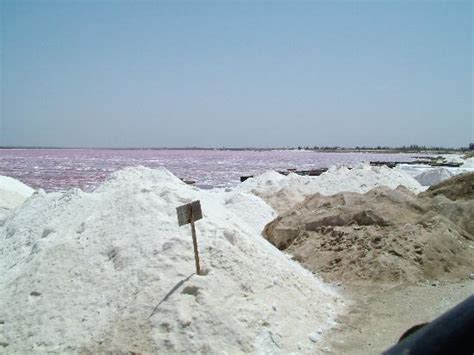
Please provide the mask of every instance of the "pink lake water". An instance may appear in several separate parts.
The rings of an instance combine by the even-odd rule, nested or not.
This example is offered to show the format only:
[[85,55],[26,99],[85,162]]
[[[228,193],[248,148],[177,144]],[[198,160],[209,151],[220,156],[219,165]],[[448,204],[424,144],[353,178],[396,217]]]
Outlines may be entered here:
[[90,191],[113,172],[129,166],[164,167],[180,178],[196,181],[197,185],[203,187],[222,187],[233,186],[239,183],[240,176],[260,174],[268,170],[285,170],[289,168],[306,169],[328,167],[332,165],[352,165],[366,161],[413,161],[412,154],[359,153],[355,152],[327,153],[291,150],[283,151],[176,150],[112,150],[90,149],[0,149],[0,174],[13,177],[36,189],[41,188],[49,192],[77,188]]

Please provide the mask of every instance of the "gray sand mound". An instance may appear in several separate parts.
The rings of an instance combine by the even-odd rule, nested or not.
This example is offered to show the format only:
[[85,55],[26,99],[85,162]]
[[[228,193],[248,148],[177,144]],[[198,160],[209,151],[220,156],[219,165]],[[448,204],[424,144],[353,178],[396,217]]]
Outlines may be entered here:
[[426,191],[420,194],[421,197],[431,197],[439,195],[443,195],[447,197],[452,200],[474,200],[474,173],[467,173],[465,174],[459,175],[444,181],[436,185],[432,186]]
[[385,282],[417,282],[436,279],[449,280],[465,278],[474,271],[474,199],[454,201],[442,195],[418,197],[402,186],[394,190],[383,187],[378,187],[364,194],[352,193],[340,193],[329,197],[318,194],[311,196],[291,210],[281,215],[265,227],[264,236],[277,247],[290,253],[307,268],[322,275],[326,280],[333,281],[337,280],[354,281],[367,280]]

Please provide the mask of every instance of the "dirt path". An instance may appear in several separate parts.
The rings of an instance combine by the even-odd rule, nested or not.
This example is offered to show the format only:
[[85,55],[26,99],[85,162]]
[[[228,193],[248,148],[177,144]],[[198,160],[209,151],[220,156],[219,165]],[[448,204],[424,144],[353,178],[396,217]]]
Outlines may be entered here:
[[397,342],[402,333],[414,325],[432,320],[462,301],[474,293],[474,280],[466,280],[461,282],[449,283],[438,283],[418,285],[354,285],[340,286],[343,295],[354,302],[348,308],[348,312],[338,320],[338,325],[327,335],[325,345],[331,350],[327,353],[342,354],[379,354]]

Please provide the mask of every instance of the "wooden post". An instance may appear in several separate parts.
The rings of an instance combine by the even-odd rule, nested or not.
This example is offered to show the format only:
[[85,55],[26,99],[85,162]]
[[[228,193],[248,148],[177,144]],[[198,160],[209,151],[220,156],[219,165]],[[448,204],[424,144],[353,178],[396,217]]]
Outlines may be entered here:
[[197,275],[202,275],[200,267],[199,258],[199,254],[197,240],[195,225],[195,221],[202,219],[202,212],[200,203],[199,199],[190,203],[180,206],[176,208],[177,212],[178,222],[179,226],[191,224],[191,229],[193,242],[193,246],[195,259],[196,271]]
[[193,243],[194,252],[196,269],[196,273],[197,275],[201,275],[200,265],[199,258],[199,253],[198,249],[196,232],[195,227],[192,208],[190,208],[190,220],[191,228]]

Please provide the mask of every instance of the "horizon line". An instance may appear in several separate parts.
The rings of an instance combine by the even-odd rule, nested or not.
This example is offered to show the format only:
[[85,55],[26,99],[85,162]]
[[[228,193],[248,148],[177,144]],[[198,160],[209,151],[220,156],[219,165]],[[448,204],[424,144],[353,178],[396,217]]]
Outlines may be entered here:
[[456,151],[470,150],[470,145],[458,147],[430,146],[420,145],[412,144],[414,145],[394,146],[364,146],[346,147],[334,145],[335,146],[314,146],[278,147],[197,147],[117,147],[101,147],[49,146],[0,146],[0,149],[38,149],[79,150],[81,149],[86,150],[316,150],[314,151],[323,150],[399,150],[458,150]]

